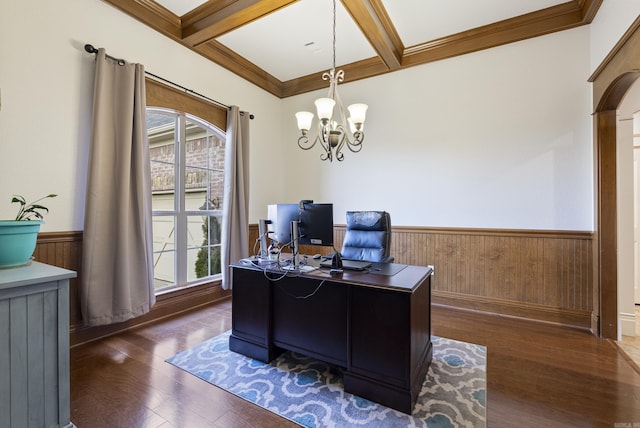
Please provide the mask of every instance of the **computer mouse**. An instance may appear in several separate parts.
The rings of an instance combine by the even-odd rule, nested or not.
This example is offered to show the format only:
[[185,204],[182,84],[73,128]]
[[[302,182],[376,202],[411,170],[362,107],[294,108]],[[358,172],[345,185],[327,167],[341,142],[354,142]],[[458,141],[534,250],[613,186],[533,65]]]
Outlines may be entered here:
[[315,259],[319,259],[321,258],[321,254],[316,254],[311,258]]

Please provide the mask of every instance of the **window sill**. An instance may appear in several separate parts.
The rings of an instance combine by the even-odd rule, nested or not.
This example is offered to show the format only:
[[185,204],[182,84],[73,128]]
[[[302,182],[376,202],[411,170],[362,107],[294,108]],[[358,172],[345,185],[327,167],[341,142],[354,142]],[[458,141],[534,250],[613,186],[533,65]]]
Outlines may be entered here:
[[221,286],[222,281],[221,276],[217,276],[212,279],[208,279],[196,282],[181,286],[170,287],[165,290],[161,290],[156,293],[156,301],[162,301],[169,300],[175,297],[190,294],[203,288],[208,288]]

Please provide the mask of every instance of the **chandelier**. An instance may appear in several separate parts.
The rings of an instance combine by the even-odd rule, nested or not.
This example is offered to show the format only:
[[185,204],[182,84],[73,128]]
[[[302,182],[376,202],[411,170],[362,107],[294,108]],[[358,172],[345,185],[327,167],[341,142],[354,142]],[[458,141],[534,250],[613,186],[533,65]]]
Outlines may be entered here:
[[[324,152],[320,156],[322,160],[332,161],[334,157],[339,161],[343,161],[344,157],[342,150],[345,145],[354,153],[361,151],[364,138],[363,127],[368,106],[362,103],[352,104],[347,107],[350,117],[346,121],[344,108],[337,89],[338,82],[344,82],[344,70],[335,70],[336,62],[336,0],[333,0],[333,65],[330,71],[323,73],[322,79],[330,81],[328,97],[316,99],[315,104],[319,120],[317,134],[313,140],[309,140],[309,132],[311,128],[314,116],[312,112],[304,111],[296,113],[298,127],[302,134],[298,140],[299,147],[304,150],[308,150],[312,148],[319,142]],[[337,114],[334,118],[334,108],[337,104]]]

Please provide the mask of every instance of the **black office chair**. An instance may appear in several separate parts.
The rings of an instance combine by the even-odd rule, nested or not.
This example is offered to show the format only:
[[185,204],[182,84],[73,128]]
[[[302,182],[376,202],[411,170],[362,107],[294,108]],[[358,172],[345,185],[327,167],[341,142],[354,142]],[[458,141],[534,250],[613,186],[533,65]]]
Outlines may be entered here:
[[374,262],[384,262],[389,263],[394,261],[394,257],[390,256],[391,236],[391,227],[390,214],[385,211],[348,211],[346,214],[347,226],[341,253],[342,258],[356,260],[364,260]]

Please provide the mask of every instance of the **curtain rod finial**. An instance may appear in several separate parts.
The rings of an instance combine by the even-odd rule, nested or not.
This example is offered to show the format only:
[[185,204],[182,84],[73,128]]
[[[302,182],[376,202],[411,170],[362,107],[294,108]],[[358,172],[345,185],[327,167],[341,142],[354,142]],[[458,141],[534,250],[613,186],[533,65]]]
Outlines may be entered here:
[[98,51],[93,45],[89,44],[85,44],[84,47],[85,51],[89,53],[97,53]]

